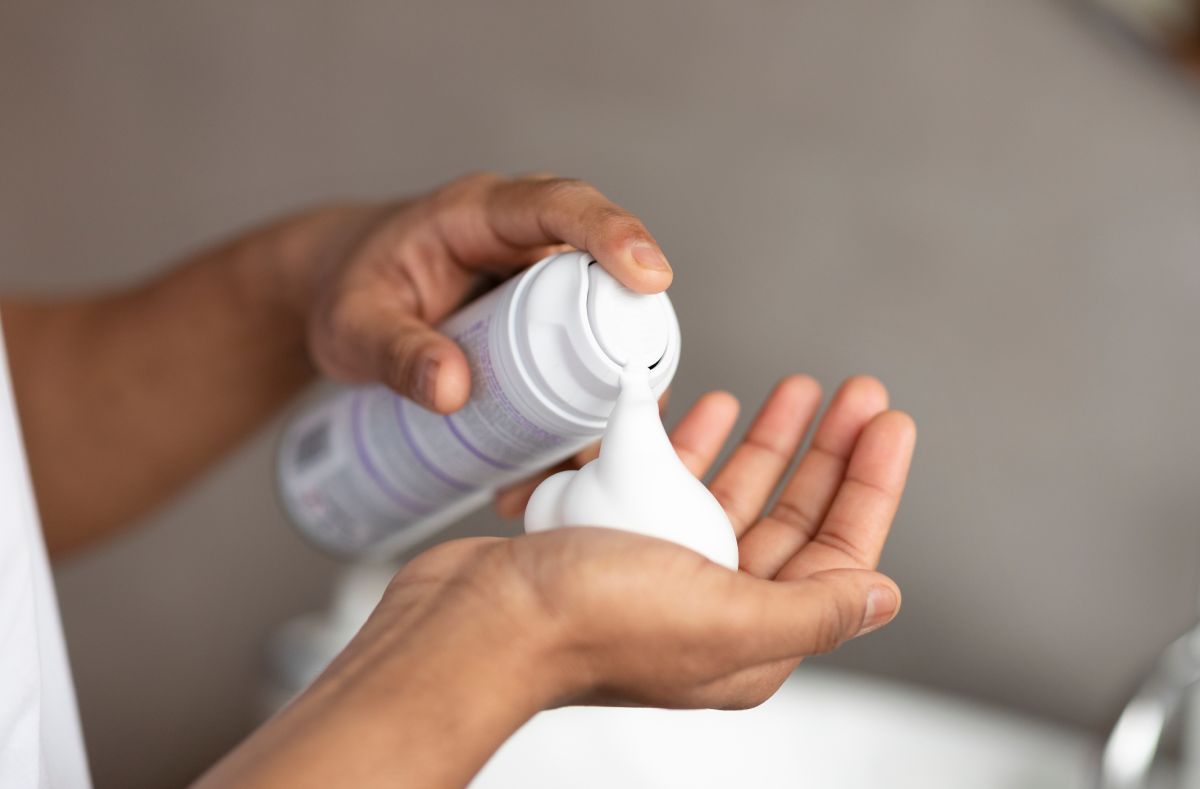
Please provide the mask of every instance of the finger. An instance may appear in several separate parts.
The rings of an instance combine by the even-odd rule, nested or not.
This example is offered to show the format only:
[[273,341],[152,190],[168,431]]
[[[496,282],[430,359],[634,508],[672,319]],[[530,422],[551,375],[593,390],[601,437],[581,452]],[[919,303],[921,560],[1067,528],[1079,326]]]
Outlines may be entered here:
[[672,271],[664,253],[641,221],[631,213],[615,204],[592,185],[576,179],[550,178],[498,182],[486,191],[484,207],[488,225],[507,245],[514,247],[530,247],[563,242],[592,254],[603,267],[625,286],[643,294],[664,291],[672,280]]
[[440,413],[450,413],[461,407],[469,396],[470,378],[467,360],[457,344],[431,327],[409,310],[400,309],[377,289],[341,300],[328,320],[328,331],[321,333],[331,339],[314,344],[314,349],[325,368],[341,378],[356,381],[379,381],[424,407]]
[[836,568],[873,568],[877,565],[901,499],[915,444],[916,430],[912,418],[904,412],[889,411],[874,418],[864,430],[850,459],[844,480],[818,532],[783,568],[779,577],[794,578]]
[[730,393],[717,391],[702,395],[671,431],[670,440],[684,465],[698,478],[703,477],[716,458],[736,423],[739,409],[738,401]]
[[515,180],[538,181],[544,181],[556,179],[561,177],[558,173],[550,170],[536,170],[523,173],[519,173],[515,176]]
[[758,517],[795,454],[820,403],[820,388],[816,381],[806,376],[790,376],[777,385],[760,410],[745,437],[710,483],[710,489],[727,513],[737,535],[742,535]]
[[891,621],[901,606],[899,589],[890,578],[874,571],[850,569],[838,569],[819,573],[796,581],[766,581],[742,573],[728,575],[731,580],[727,605],[718,606],[714,613],[725,620],[717,626],[717,632],[726,633],[740,668],[789,658],[793,659],[831,651],[848,640],[879,628]]
[[837,392],[817,427],[811,445],[801,458],[793,475],[769,513],[742,536],[739,545],[742,569],[758,577],[771,578],[817,531],[842,482],[848,460],[864,427],[873,417],[887,408],[888,394],[882,384],[870,377],[855,377],[846,381]]

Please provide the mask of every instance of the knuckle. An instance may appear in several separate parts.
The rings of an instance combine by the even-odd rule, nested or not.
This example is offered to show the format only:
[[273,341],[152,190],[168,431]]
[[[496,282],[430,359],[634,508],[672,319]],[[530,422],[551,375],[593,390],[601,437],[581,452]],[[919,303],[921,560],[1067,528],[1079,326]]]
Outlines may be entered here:
[[548,199],[557,200],[592,193],[598,193],[594,186],[581,179],[570,177],[555,177],[545,181],[542,186]]
[[361,323],[361,311],[356,303],[352,299],[342,298],[336,300],[328,309],[326,320],[332,336],[341,340],[354,340],[359,333],[359,327]]
[[385,369],[390,370],[397,381],[409,381],[415,378],[417,353],[418,348],[406,334],[402,334],[393,339],[384,346]]
[[624,246],[634,241],[647,239],[648,234],[642,222],[627,211],[606,201],[589,209],[585,217],[585,223],[590,230],[610,243],[619,246]]
[[605,201],[590,207],[587,211],[587,221],[596,226],[602,226],[610,232],[619,231],[626,231],[640,229],[641,225],[635,218],[626,211]]
[[817,527],[817,518],[810,512],[797,503],[788,499],[781,498],[775,504],[771,511],[770,518],[785,527],[792,530],[805,539],[811,539]]
[[850,606],[840,602],[827,604],[823,609],[817,623],[814,646],[817,653],[825,653],[833,651],[851,635],[853,614],[849,611]]
[[326,374],[337,380],[350,381],[360,379],[364,373],[363,361],[359,351],[360,345],[357,313],[342,299],[335,299],[320,305],[314,321],[307,327],[307,338],[314,362]]
[[847,521],[840,515],[834,514],[828,517],[824,526],[813,538],[816,542],[846,557],[854,567],[868,567],[872,564],[870,560],[854,542],[847,538],[844,534],[853,533],[854,523]]

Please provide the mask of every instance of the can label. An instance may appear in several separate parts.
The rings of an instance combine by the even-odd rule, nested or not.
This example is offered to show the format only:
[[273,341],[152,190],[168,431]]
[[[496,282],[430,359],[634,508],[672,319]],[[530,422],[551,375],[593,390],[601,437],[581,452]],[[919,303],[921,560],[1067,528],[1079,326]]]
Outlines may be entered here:
[[472,375],[472,393],[465,407],[451,415],[436,414],[380,385],[349,390],[304,417],[289,430],[281,449],[280,468],[281,491],[290,512],[304,530],[318,542],[345,553],[362,552],[422,519],[453,507],[454,503],[524,476],[544,464],[555,462],[578,447],[581,439],[552,434],[534,423],[507,393],[493,356],[493,345],[502,327],[492,325],[504,314],[494,309],[496,298],[488,298],[467,308],[454,322],[460,329],[451,335],[465,352]]

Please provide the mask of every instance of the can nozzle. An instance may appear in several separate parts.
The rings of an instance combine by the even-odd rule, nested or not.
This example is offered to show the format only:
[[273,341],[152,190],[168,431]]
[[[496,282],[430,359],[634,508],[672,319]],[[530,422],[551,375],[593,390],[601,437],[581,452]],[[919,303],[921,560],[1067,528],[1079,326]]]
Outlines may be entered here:
[[599,265],[592,263],[588,268],[587,314],[590,328],[602,350],[618,366],[624,367],[628,364],[649,368],[658,363],[666,353],[670,334],[670,321],[664,297],[660,294],[638,294],[621,284]]

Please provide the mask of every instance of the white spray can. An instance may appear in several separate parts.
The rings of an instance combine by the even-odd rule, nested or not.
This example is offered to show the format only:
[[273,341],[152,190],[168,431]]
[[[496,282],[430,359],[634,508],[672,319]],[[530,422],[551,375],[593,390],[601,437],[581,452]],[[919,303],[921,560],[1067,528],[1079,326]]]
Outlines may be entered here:
[[621,370],[628,358],[650,359],[650,386],[660,396],[675,374],[679,359],[681,331],[667,294],[640,295],[624,287],[583,252],[569,252],[549,257],[453,314],[439,328],[464,349],[472,377],[470,401],[452,415],[435,414],[381,386],[347,388],[294,419],[284,432],[276,462],[281,502],[301,532],[322,547],[345,556],[393,556],[487,503],[495,490],[563,460],[601,436],[618,395]]

